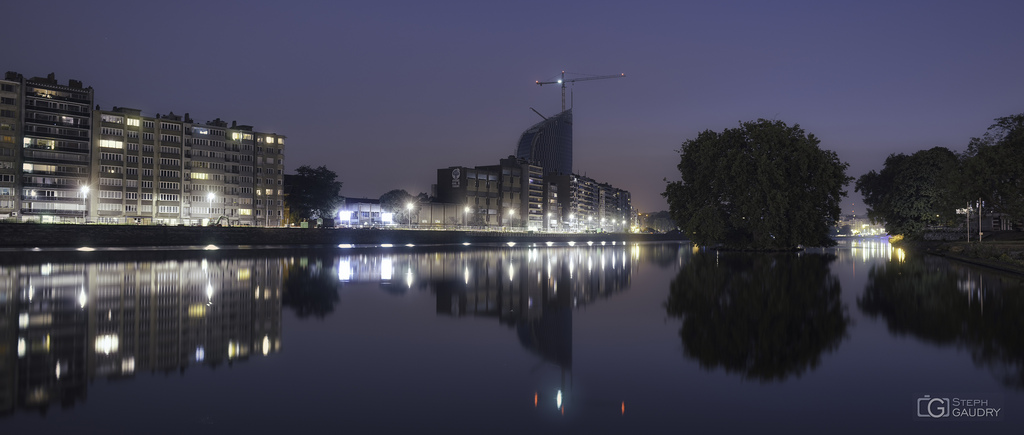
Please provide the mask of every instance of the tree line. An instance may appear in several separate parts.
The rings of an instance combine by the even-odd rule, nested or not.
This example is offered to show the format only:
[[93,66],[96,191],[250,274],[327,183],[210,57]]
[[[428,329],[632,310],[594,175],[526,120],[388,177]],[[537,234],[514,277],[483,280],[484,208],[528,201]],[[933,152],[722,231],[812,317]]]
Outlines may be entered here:
[[881,171],[869,171],[857,179],[854,189],[863,195],[869,218],[874,222],[885,225],[887,232],[913,238],[921,235],[927,228],[937,226],[958,226],[965,217],[957,215],[957,209],[967,208],[979,200],[984,202],[985,210],[1003,215],[1012,222],[1017,222],[1024,218],[1024,113],[996,119],[983,136],[971,139],[965,152],[959,153],[943,147],[936,147],[911,154],[895,153],[888,156]]

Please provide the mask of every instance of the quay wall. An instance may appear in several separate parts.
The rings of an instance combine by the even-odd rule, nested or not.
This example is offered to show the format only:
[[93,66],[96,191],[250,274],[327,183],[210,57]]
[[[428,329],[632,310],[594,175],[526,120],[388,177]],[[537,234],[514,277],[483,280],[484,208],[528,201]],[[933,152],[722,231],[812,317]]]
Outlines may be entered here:
[[123,225],[91,225],[12,223],[0,225],[0,247],[8,248],[87,247],[180,246],[321,246],[345,244],[364,245],[395,244],[438,245],[467,243],[546,242],[578,241],[667,241],[680,240],[679,236],[650,234],[620,234],[612,233],[578,234],[473,231],[401,230],[280,228]]

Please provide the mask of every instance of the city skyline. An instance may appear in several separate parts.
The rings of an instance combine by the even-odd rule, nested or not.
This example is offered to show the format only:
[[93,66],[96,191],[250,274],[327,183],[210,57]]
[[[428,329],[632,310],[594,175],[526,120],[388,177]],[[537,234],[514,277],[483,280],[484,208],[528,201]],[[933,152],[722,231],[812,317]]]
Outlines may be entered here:
[[[764,6],[758,3],[611,5],[552,3],[484,5],[469,3],[306,4],[286,7],[269,2],[180,4],[172,14],[165,6],[114,2],[97,4],[51,1],[5,6],[8,17],[21,17],[0,31],[7,42],[3,68],[36,77],[55,72],[59,80],[76,79],[96,89],[96,104],[106,111],[115,105],[142,109],[144,115],[189,111],[195,119],[236,119],[289,137],[287,173],[302,165],[325,166],[338,173],[346,197],[375,197],[394,188],[428,193],[437,168],[487,161],[514,153],[521,131],[540,120],[530,107],[549,117],[559,112],[559,89],[535,85],[564,71],[597,74],[627,74],[625,79],[580,84],[570,90],[574,119],[574,171],[631,191],[635,208],[645,213],[668,208],[663,199],[664,179],[678,179],[678,145],[706,129],[719,131],[759,117],[800,125],[851,166],[847,174],[855,177],[881,166],[887,155],[941,146],[962,152],[971,137],[981,136],[996,117],[1020,113],[1024,85],[1014,73],[1024,68],[1024,59],[1010,55],[1024,44],[1012,21],[1024,5],[1008,2],[825,5],[806,1]],[[842,210],[864,212],[859,198],[852,194]]]

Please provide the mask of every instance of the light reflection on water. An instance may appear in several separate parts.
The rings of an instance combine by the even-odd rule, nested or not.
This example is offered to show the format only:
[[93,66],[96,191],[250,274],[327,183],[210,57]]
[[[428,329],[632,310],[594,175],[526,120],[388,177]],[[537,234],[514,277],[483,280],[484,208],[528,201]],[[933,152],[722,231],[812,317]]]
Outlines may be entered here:
[[[124,382],[107,385],[96,381],[141,379],[147,373],[182,373],[172,381],[183,386],[236,381],[266,387],[247,401],[218,405],[248,410],[262,401],[277,404],[284,416],[298,416],[288,403],[307,396],[353,411],[344,415],[355,430],[407,429],[370,404],[385,400],[403,414],[421,407],[416,427],[445,427],[452,418],[477,422],[454,432],[474,433],[484,421],[498,417],[514,421],[509,432],[550,427],[556,417],[577,428],[657,430],[676,426],[675,410],[686,407],[698,428],[714,420],[725,431],[753,429],[794,412],[782,404],[809,400],[825,388],[850,394],[820,399],[837,411],[816,410],[826,416],[859,406],[851,397],[884,403],[869,414],[883,425],[905,426],[913,395],[930,389],[962,389],[962,385],[939,382],[943,377],[916,378],[910,368],[928,360],[930,373],[951,376],[964,349],[975,369],[954,374],[982,391],[1018,396],[1024,388],[1021,280],[892,249],[885,239],[846,239],[836,249],[815,249],[793,254],[757,254],[708,251],[688,244],[636,244],[438,249],[405,247],[274,252],[252,259],[252,251],[232,258],[229,249],[185,254],[179,259],[148,261],[33,262],[0,267],[0,340],[0,395],[0,425],[75,424],[83,415],[56,409],[74,405],[99,416],[108,410],[90,403],[129,390]],[[747,409],[756,403],[766,411],[759,418],[733,422],[729,409]],[[179,394],[166,384],[144,392],[155,396]],[[329,427],[331,420],[307,416],[310,429]],[[711,408],[699,398],[716,396],[730,405]],[[46,412],[47,419],[31,421],[17,418],[32,411]],[[193,386],[214,402],[224,393]],[[201,370],[243,366],[243,372]],[[243,426],[260,433],[275,426]],[[863,431],[868,426],[852,424],[848,431]],[[816,430],[837,428],[825,421]],[[183,395],[175,400],[204,400]],[[188,426],[168,426],[169,433]]]

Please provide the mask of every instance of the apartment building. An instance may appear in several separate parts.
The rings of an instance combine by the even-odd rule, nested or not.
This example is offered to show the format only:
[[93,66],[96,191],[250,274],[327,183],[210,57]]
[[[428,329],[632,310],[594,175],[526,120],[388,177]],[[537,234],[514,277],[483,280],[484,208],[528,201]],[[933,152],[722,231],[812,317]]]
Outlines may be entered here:
[[187,114],[146,115],[141,109],[115,107],[105,110],[93,105],[93,90],[72,79],[64,87],[53,76],[27,78],[9,71],[0,82],[0,217],[20,221],[128,224],[281,226],[284,222],[283,178],[285,136],[255,131],[253,127],[219,120],[196,122]]

